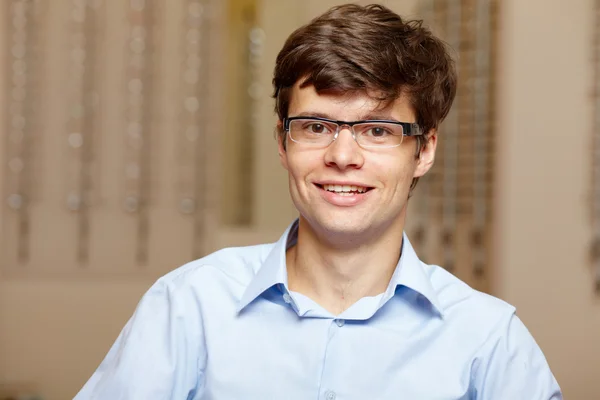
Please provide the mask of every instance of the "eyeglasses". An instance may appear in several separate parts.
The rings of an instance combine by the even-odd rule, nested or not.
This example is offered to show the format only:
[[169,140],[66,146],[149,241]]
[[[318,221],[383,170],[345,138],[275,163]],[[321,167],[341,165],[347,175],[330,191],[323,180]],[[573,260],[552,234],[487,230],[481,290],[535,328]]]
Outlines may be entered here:
[[292,141],[304,145],[316,147],[327,147],[338,138],[341,128],[348,127],[358,145],[364,148],[391,148],[401,146],[404,136],[416,136],[423,135],[423,131],[418,124],[383,120],[368,120],[348,122],[344,121],[338,121],[316,117],[291,117],[283,119],[283,126]]

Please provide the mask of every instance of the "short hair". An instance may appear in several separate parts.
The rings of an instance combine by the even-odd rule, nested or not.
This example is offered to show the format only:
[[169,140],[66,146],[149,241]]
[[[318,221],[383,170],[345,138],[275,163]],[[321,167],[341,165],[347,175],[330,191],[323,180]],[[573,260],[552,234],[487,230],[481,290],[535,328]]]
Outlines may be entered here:
[[[454,62],[445,43],[433,35],[430,30],[424,27],[422,20],[403,20],[400,16],[384,6],[374,4],[366,6],[348,4],[334,7],[292,33],[277,56],[273,79],[275,110],[280,120],[288,116],[288,112],[292,87],[301,79],[301,87],[313,85],[318,93],[338,93],[365,92],[388,105],[403,94],[407,94],[416,116],[416,121],[425,133],[437,127],[448,114],[456,93],[457,80]],[[284,135],[280,128],[279,135]]]

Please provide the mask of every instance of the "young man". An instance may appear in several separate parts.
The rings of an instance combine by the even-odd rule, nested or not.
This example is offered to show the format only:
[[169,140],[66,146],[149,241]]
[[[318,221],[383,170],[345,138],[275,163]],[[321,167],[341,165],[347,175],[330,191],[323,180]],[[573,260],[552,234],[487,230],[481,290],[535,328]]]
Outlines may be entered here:
[[510,305],[472,289],[441,268],[421,263],[403,232],[409,195],[417,179],[428,171],[434,162],[438,126],[450,109],[456,89],[455,70],[444,45],[418,22],[406,22],[385,7],[348,5],[334,8],[292,34],[277,58],[274,80],[280,160],[289,175],[290,194],[299,212],[299,219],[290,225],[277,243],[223,250],[177,269],[159,280],[147,293],[99,368],[75,399],[105,400],[202,399],[415,399],[549,400],[563,397],[541,351]]

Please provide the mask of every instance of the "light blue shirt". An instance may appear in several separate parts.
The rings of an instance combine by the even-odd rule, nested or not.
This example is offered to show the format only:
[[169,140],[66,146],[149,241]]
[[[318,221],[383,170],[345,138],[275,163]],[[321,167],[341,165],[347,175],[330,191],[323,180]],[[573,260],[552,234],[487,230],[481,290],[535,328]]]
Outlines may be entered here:
[[559,387],[539,347],[509,304],[473,289],[443,269],[421,263],[405,235],[400,260],[386,291],[378,296],[363,298],[339,315],[333,315],[305,296],[288,290],[285,256],[286,248],[296,243],[297,221],[286,230],[278,243],[222,250],[175,270],[158,280],[142,298],[134,314],[97,370],[75,398],[79,400],[252,399],[262,400],[275,399],[366,400],[389,399],[425,400],[481,399],[490,400],[537,400],[562,399]]

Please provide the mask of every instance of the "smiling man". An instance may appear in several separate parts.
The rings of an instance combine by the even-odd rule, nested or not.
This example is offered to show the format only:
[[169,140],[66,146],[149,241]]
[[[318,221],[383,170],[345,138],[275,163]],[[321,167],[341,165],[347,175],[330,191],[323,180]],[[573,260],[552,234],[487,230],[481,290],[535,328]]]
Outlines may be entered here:
[[560,390],[539,348],[510,305],[472,289],[443,269],[420,261],[403,231],[410,192],[434,162],[438,127],[450,108],[456,91],[456,71],[444,45],[417,21],[406,21],[383,6],[346,5],[334,8],[291,34],[277,58],[274,77],[279,157],[289,176],[289,190],[299,215],[275,244],[225,249],[177,269],[159,280],[145,295],[108,355],[75,399],[129,400],[178,399],[285,399],[360,400],[370,399],[450,400],[536,400],[563,399]]

